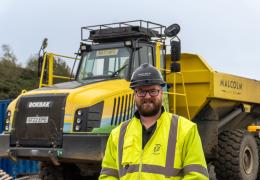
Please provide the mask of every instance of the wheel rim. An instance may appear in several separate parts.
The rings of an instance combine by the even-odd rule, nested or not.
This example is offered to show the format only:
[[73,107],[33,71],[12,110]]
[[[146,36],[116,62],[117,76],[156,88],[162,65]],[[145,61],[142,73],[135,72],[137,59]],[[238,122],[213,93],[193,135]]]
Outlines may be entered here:
[[248,146],[246,147],[245,147],[243,155],[243,167],[246,174],[251,174],[253,170],[253,156],[252,151]]

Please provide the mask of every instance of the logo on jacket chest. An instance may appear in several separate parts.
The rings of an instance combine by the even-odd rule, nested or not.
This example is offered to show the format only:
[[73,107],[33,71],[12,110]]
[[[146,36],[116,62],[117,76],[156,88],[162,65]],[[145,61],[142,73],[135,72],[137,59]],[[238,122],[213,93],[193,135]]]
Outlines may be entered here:
[[161,144],[155,144],[153,148],[153,150],[152,154],[157,155],[159,155],[161,150]]

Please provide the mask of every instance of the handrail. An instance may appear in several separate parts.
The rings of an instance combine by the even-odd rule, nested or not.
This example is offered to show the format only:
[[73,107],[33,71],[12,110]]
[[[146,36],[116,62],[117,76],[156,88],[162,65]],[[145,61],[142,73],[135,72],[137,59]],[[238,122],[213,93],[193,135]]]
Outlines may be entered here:
[[[53,80],[56,79],[64,79],[71,80],[71,77],[66,76],[56,75],[54,73],[54,65],[55,57],[61,57],[69,59],[77,60],[81,60],[80,59],[69,56],[62,55],[58,54],[50,53],[44,53],[43,61],[41,71],[39,86],[39,88],[53,85]],[[48,79],[47,83],[44,83],[43,80],[45,72],[45,69],[49,70],[48,71]]]

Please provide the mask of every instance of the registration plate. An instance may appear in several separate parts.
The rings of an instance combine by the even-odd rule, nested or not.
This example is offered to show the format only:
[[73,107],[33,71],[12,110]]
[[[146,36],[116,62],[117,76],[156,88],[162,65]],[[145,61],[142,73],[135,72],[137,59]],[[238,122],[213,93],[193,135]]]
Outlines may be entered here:
[[50,117],[46,116],[37,116],[35,117],[27,117],[26,122],[26,124],[44,124],[48,123],[48,118]]

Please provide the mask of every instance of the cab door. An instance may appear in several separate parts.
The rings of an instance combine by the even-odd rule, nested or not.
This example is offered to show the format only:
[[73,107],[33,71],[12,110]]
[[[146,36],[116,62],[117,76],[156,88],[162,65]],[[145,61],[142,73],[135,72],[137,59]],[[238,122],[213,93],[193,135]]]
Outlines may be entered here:
[[142,64],[147,63],[152,65],[155,66],[155,45],[153,44],[143,43],[139,43],[138,45],[139,47],[135,49],[135,51],[133,53],[133,64],[132,72],[134,72],[136,68],[137,68]]

